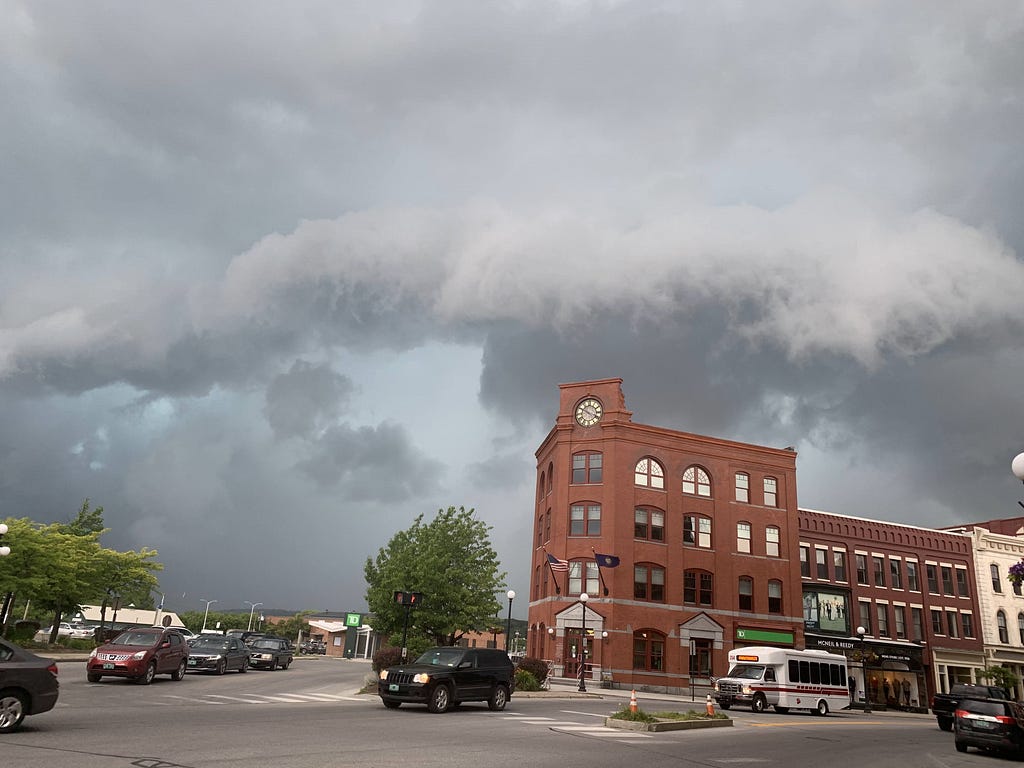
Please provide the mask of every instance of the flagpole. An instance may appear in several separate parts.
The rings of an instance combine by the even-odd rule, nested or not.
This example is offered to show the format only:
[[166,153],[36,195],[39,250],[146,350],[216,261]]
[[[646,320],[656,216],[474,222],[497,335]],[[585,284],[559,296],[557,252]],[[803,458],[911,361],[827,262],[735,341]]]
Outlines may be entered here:
[[604,596],[606,597],[609,595],[609,591],[604,580],[603,575],[601,568],[600,558],[596,557],[597,554],[595,549],[592,547],[591,549],[595,556],[595,561],[598,569],[599,574],[599,578],[601,582]]
[[552,567],[551,562],[548,558],[548,553],[546,552],[546,548],[542,547],[545,562],[548,567],[551,574],[552,578],[556,591],[556,595],[560,595],[560,588],[558,583],[557,576]]

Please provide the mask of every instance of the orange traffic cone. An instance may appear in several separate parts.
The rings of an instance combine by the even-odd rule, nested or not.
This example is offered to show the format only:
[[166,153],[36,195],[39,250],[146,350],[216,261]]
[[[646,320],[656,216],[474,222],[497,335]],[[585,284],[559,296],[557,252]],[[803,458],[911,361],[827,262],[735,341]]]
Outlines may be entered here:
[[712,717],[715,715],[714,704],[712,696],[709,693],[706,698],[706,716]]
[[635,689],[634,688],[631,692],[629,707],[631,713],[637,713],[637,701]]

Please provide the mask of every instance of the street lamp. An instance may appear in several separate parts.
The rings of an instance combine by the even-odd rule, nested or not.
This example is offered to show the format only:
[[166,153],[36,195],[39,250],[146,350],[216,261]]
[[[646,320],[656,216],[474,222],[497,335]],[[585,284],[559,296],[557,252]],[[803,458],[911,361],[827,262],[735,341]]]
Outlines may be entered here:
[[202,627],[201,632],[205,632],[206,628],[206,624],[209,611],[210,604],[217,602],[217,600],[207,600],[204,598],[200,598],[201,602],[205,602],[206,606],[204,614],[204,619]]
[[514,590],[508,590],[507,594],[508,602],[508,614],[506,626],[505,641],[505,649],[507,653],[509,649],[509,637],[511,625],[511,618],[512,604],[516,594]]
[[579,675],[579,679],[578,692],[586,692],[585,678],[586,656],[587,639],[586,624],[586,605],[589,598],[588,594],[584,592],[579,595],[582,611],[582,620],[581,618],[582,630]]
[[[9,529],[7,524],[3,523],[0,523],[0,540],[2,542],[3,536],[7,534]],[[10,547],[1,543],[0,544],[0,556],[6,556],[10,554]]]
[[[1024,483],[1024,452],[1022,452],[1013,459],[1011,465],[1011,470],[1014,475]],[[1024,501],[1018,500],[1018,504],[1024,508]]]
[[263,605],[262,601],[253,603],[249,601],[244,601],[245,603],[250,605],[251,607],[249,619],[247,627],[247,631],[251,631],[255,607]]
[[867,630],[862,626],[858,626],[856,632],[861,644],[861,654],[863,681],[865,696],[865,714],[871,714],[870,701],[870,692],[867,669],[867,656],[865,650],[865,635]]

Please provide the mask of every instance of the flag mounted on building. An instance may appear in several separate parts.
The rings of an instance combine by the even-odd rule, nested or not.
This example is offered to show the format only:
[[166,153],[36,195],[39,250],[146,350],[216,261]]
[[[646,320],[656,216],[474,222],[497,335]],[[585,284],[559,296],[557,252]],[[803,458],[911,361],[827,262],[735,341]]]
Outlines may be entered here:
[[614,555],[598,553],[592,548],[597,566],[599,576],[605,597],[609,596],[609,590],[603,578],[602,568],[616,568],[620,563],[620,558]]
[[550,570],[557,594],[561,593],[557,575],[559,573],[567,573],[569,569],[569,565],[568,561],[560,559],[545,551],[546,560]]

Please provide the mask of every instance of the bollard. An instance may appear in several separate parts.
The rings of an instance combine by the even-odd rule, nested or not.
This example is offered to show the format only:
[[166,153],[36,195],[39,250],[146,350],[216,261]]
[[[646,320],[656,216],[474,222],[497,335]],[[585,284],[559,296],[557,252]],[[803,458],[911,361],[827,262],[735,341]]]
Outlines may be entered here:
[[631,692],[629,707],[631,713],[637,713],[637,701],[635,689],[634,688]]
[[714,704],[712,697],[709,693],[706,699],[706,716],[712,717],[715,715]]

